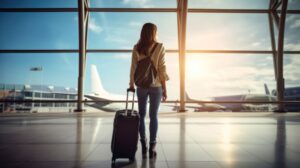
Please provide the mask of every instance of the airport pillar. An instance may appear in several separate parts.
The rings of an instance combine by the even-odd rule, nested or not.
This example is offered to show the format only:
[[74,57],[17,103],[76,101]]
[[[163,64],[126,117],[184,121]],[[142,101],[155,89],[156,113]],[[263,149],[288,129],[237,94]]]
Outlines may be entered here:
[[82,112],[84,111],[82,107],[83,107],[82,100],[83,102],[83,91],[84,75],[86,59],[86,52],[87,36],[88,16],[87,8],[88,6],[88,0],[78,0],[78,20],[79,40],[79,65],[78,67],[79,71],[78,82],[78,86],[77,95],[78,93],[77,102],[77,109],[75,109],[75,112]]
[[180,105],[179,112],[184,112],[186,111],[185,106],[185,60],[186,40],[186,28],[187,8],[188,0],[177,0],[178,6],[177,5],[178,10],[177,17],[178,23],[178,27],[179,55],[179,61],[180,87]]
[[282,103],[284,100],[284,87],[285,89],[284,83],[283,68],[284,44],[284,38],[285,24],[287,5],[288,0],[282,0],[281,10],[281,14],[279,22],[278,41],[277,61],[277,98],[280,103],[278,105],[278,112],[284,112],[284,103]]
[[277,58],[276,43],[275,38],[274,27],[272,15],[273,13],[272,8],[273,4],[273,0],[270,0],[269,8],[270,12],[268,13],[268,17],[270,33],[271,46],[272,48],[273,63],[275,78],[276,82],[277,80]]

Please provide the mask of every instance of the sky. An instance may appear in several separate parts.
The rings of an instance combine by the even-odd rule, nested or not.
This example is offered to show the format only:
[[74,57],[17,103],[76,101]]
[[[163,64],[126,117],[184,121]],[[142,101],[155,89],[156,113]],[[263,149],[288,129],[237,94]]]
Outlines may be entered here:
[[[208,97],[237,94],[264,93],[263,83],[269,85],[270,90],[275,89],[276,83],[274,77],[272,54],[186,54],[186,89],[190,97],[199,99]],[[267,14],[211,14],[189,13],[187,20],[187,30],[186,49],[193,50],[271,50]],[[1,24],[0,31],[0,49],[78,49],[78,17],[76,12],[60,13],[14,13],[0,12],[0,19]],[[88,49],[131,49],[138,40],[142,25],[146,22],[154,22],[158,27],[158,41],[163,43],[166,49],[178,49],[177,22],[177,13],[114,13],[110,12],[104,13],[90,13],[90,20],[88,30]],[[46,54],[37,54],[0,54],[0,83],[19,84],[42,84],[77,88],[78,68],[78,54],[74,53]],[[90,92],[90,64],[96,64],[105,89],[111,93],[123,94],[128,86],[131,53],[87,53],[87,59],[84,88],[86,94]],[[156,7],[171,8],[176,8],[176,0],[91,0],[91,7],[142,8]],[[253,0],[249,1],[231,0],[226,1],[216,0],[189,0],[189,8],[218,8],[267,9],[269,0]],[[0,0],[0,7],[77,7],[77,0]],[[170,100],[179,99],[179,72],[178,53],[166,53],[166,67],[171,80],[167,82],[168,91]],[[288,14],[286,22],[285,50],[300,51],[300,16]],[[286,87],[300,86],[300,54],[284,55],[284,72]],[[290,0],[288,9],[300,9],[300,0]],[[43,71],[39,72],[30,71],[31,67],[43,66]]]

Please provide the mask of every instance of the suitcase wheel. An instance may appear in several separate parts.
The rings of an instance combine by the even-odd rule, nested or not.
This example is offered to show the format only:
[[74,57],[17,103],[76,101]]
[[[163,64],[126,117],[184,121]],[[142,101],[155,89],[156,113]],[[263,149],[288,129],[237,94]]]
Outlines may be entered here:
[[114,165],[115,165],[116,158],[114,157],[112,157],[112,161],[111,164]]
[[129,157],[129,161],[132,162],[136,161],[135,160],[135,157],[133,156],[134,157]]

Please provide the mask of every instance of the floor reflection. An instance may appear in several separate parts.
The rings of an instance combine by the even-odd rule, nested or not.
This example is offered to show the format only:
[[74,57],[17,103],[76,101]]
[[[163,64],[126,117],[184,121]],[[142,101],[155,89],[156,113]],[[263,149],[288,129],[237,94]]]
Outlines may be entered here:
[[159,128],[157,150],[158,154],[156,159],[142,159],[140,145],[136,154],[136,162],[130,163],[128,159],[118,159],[115,165],[111,165],[111,151],[110,147],[113,124],[113,115],[108,115],[104,116],[98,115],[93,116],[77,115],[64,117],[58,116],[44,116],[40,117],[28,116],[22,117],[18,116],[0,117],[0,167],[10,168],[11,167],[21,168],[25,167],[36,168],[44,167],[67,168],[86,168],[115,167],[138,168],[176,168],[191,167],[199,168],[203,167],[218,168],[244,167],[267,168],[273,167],[278,168],[293,167],[298,168],[300,164],[300,134],[298,133],[300,128],[300,113],[286,114],[275,114],[269,113],[265,116],[252,114],[246,115],[241,117],[241,114],[225,114],[223,113],[210,116],[199,114],[198,115],[181,114],[169,116],[161,116],[159,123]]
[[76,159],[74,160],[76,160],[75,164],[78,165],[80,165],[82,160],[83,160],[82,155],[82,137],[84,124],[83,121],[84,123],[83,119],[84,120],[81,116],[77,116],[76,125],[76,152],[75,150],[76,154]]
[[284,117],[278,117],[277,120],[276,138],[275,147],[275,152],[274,150],[275,158],[275,168],[285,168],[286,166],[286,130],[286,122]]

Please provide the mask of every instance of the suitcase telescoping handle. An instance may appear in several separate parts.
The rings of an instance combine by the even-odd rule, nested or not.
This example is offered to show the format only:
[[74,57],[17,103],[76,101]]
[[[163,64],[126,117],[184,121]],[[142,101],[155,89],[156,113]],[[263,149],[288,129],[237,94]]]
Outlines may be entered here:
[[132,108],[132,112],[133,112],[134,106],[134,101],[135,93],[135,89],[133,88],[128,88],[127,90],[126,103],[126,107],[125,114],[127,117],[128,113],[128,105],[129,101],[128,103],[129,92],[133,92]]

